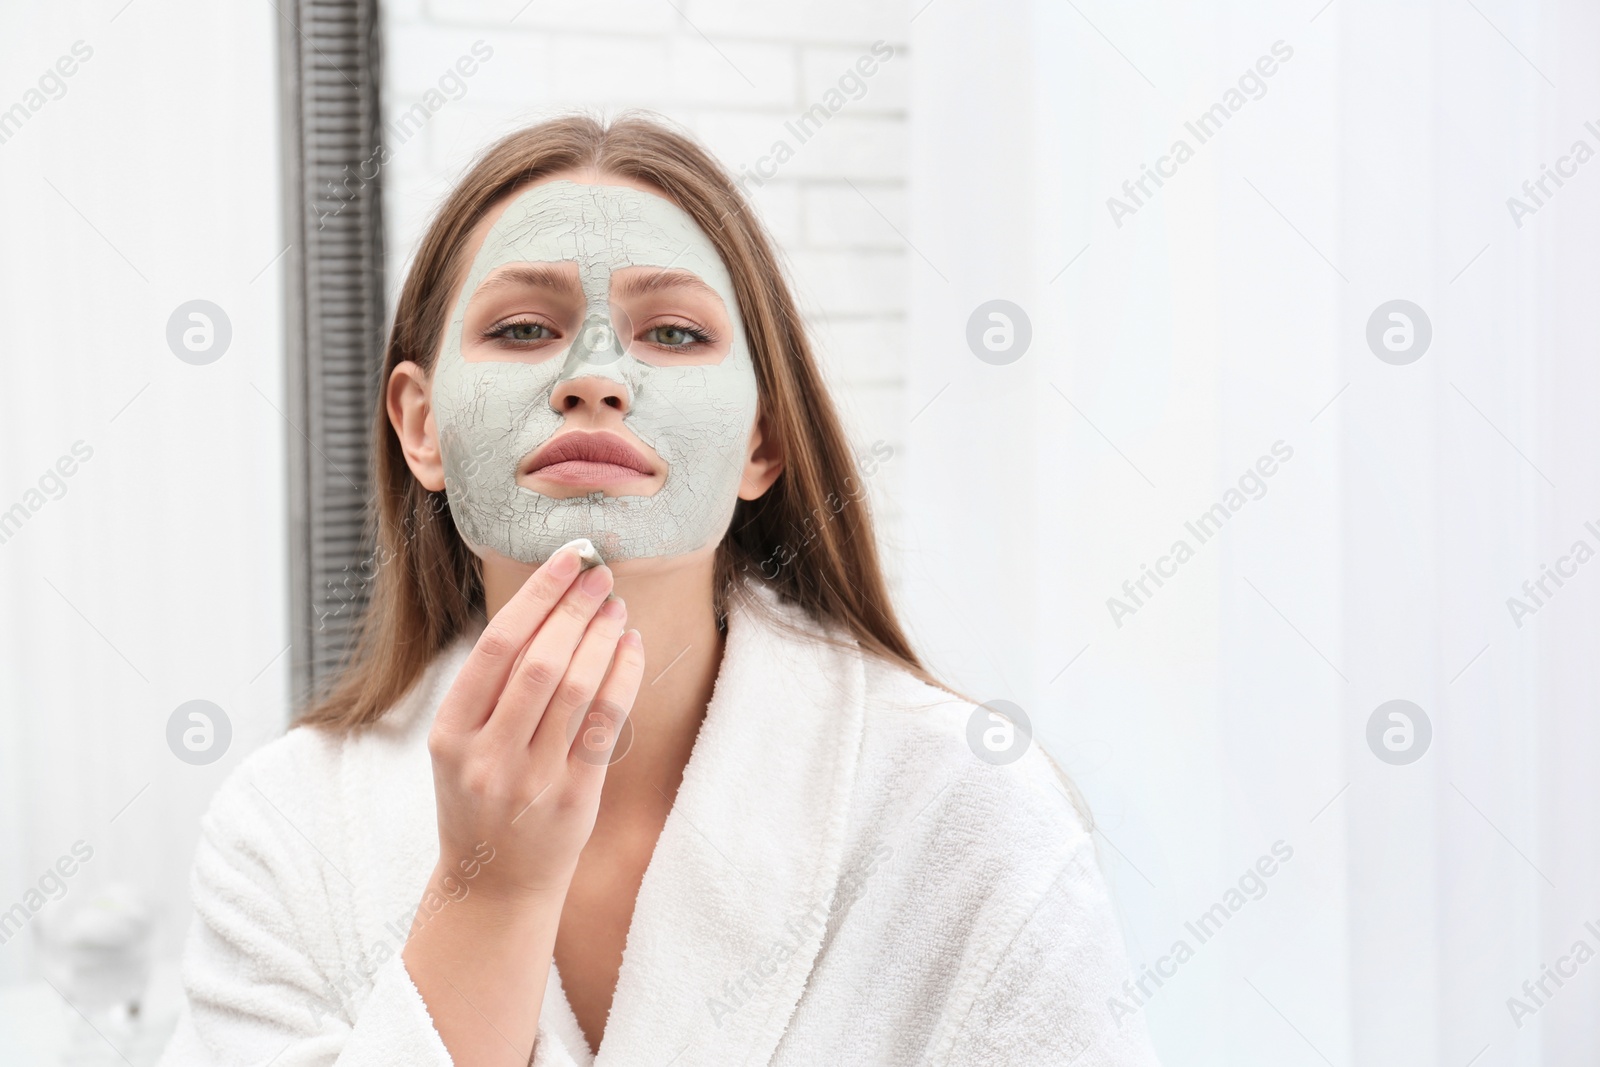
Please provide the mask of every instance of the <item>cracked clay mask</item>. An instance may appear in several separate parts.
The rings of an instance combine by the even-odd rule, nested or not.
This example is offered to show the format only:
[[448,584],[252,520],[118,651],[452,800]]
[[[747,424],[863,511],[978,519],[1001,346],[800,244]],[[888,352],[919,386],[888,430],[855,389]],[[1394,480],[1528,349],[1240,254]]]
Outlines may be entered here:
[[[446,493],[458,532],[478,555],[491,551],[528,564],[541,562],[570,540],[588,537],[607,561],[684,554],[721,538],[731,520],[758,401],[757,382],[729,272],[713,245],[685,210],[659,196],[620,186],[554,181],[516,194],[486,236],[454,305],[433,375],[433,403],[444,467]],[[652,495],[549,497],[517,482],[519,464],[563,428],[564,416],[552,406],[552,393],[568,381],[594,374],[617,384],[626,402],[622,421],[667,467],[664,483]],[[576,263],[584,304],[582,321],[569,336],[522,360],[465,360],[462,353],[463,322],[472,295],[495,268],[512,263],[555,264]],[[721,296],[731,327],[727,353],[720,362],[676,366],[670,353],[643,362],[625,319],[611,307],[612,273],[631,266],[690,271]]]

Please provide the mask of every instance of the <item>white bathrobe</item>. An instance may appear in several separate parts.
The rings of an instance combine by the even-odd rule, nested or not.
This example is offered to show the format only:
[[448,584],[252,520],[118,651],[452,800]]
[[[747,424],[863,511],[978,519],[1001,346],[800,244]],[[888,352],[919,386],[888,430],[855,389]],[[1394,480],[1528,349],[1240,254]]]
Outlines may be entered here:
[[[1138,1065],[1156,1063],[1140,1019],[1109,1009],[1128,975],[1120,933],[1090,838],[1053,769],[1036,749],[1004,767],[977,759],[966,740],[971,706],[871,657],[794,634],[753,606],[731,610],[724,659],[683,780],[643,878],[601,1047],[591,1053],[552,965],[534,1050],[535,1067],[694,1067],[698,1065]],[[452,1062],[399,955],[439,852],[427,733],[438,706],[477,637],[460,636],[374,729],[341,739],[300,727],[249,755],[222,785],[205,814],[191,882],[196,912],[182,963],[187,1000],[161,1065],[444,1067]],[[815,624],[762,589],[760,605],[815,634]]]

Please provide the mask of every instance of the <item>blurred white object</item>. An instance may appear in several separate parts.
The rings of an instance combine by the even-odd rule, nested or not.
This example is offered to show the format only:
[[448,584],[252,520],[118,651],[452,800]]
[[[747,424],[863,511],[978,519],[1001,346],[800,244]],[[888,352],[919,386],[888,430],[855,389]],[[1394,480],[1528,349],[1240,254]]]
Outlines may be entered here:
[[37,960],[44,987],[13,987],[0,1002],[6,1029],[32,1033],[29,1062],[56,1062],[64,1064],[151,1063],[171,1025],[166,1019],[152,1019],[145,1007],[152,974],[153,915],[151,905],[131,886],[113,885],[65,900],[40,915],[35,924]]
[[146,1067],[155,1064],[174,1025],[182,997],[176,961],[165,961],[155,964],[141,1009],[132,1027],[100,1026],[99,1034],[86,1025],[85,1019],[44,978],[0,986],[0,1064],[33,1067],[82,1067],[89,1064]]
[[137,1017],[151,967],[150,945],[153,926],[149,907],[135,889],[124,885],[112,885],[87,896],[64,901],[58,909],[42,914],[36,923],[38,962],[43,976],[77,1008],[89,1016]]

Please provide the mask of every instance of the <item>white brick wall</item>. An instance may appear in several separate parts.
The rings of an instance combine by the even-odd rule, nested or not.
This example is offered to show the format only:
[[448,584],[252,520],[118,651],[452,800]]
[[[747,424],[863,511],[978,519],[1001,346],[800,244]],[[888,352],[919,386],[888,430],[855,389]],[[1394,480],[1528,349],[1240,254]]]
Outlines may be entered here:
[[[910,255],[898,232],[906,230],[907,100],[911,57],[906,50],[907,10],[899,0],[818,0],[802,5],[753,4],[740,0],[606,0],[605,4],[515,0],[392,0],[384,5],[385,118],[390,124],[429,93],[478,40],[494,50],[472,75],[450,85],[419,132],[393,150],[386,174],[392,295],[397,291],[409,256],[430,214],[475,151],[511,129],[572,108],[610,114],[631,106],[653,109],[693,131],[743,183],[786,260],[813,339],[857,451],[886,440],[896,453],[871,482],[881,534],[892,545],[900,519],[895,504],[905,464],[904,326]],[[802,115],[819,102],[829,113],[798,133]],[[780,140],[793,154],[779,164],[773,154]]]

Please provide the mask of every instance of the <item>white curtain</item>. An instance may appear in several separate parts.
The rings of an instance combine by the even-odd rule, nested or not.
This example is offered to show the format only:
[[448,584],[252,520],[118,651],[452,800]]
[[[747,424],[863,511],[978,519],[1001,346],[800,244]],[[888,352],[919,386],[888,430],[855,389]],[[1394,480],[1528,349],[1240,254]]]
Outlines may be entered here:
[[[287,712],[285,445],[280,267],[284,248],[277,161],[276,14],[271,4],[179,5],[113,1],[0,7],[0,298],[0,343],[4,372],[0,435],[0,916],[20,905],[31,916],[25,929],[0,924],[0,983],[34,977],[32,931],[48,913],[122,883],[149,903],[159,959],[175,957],[189,917],[188,878],[200,813],[215,787],[246,753],[283,728]],[[227,753],[206,767],[181,761],[168,746],[168,719],[181,704],[200,698],[220,706],[232,726]],[[209,364],[186,362],[168,342],[169,319],[194,299],[217,305],[232,328],[228,346]]]
[[[1577,0],[1152,4],[1043,0],[1030,6],[917,0],[913,25],[908,491],[902,503],[913,619],[928,656],[981,698],[1013,700],[1090,800],[1139,977],[1120,1009],[1144,1013],[1167,1063],[1486,1065],[1595,1062],[1600,1055],[1600,963],[1577,963],[1576,942],[1599,948],[1600,795],[1593,649],[1600,571],[1574,543],[1600,550],[1595,358],[1600,127],[1600,11]],[[1015,361],[968,342],[971,313],[998,298],[1024,309],[1032,342]],[[1427,719],[1381,717],[1374,748],[1368,722],[1390,700],[1411,701]],[[981,319],[1002,349],[1014,316]]]

